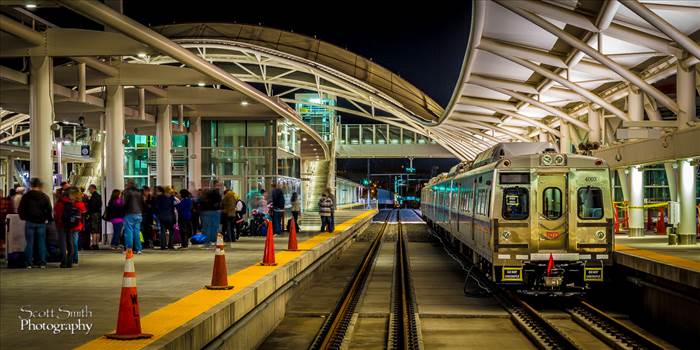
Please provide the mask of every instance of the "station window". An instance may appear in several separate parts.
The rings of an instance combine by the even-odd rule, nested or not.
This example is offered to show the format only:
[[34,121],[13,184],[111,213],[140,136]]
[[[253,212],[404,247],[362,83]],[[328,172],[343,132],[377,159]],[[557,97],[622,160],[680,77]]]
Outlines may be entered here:
[[597,187],[592,187],[588,187],[580,188],[577,193],[578,218],[586,220],[600,219],[604,216],[603,200],[603,194],[601,189]]
[[504,219],[511,220],[523,220],[528,218],[529,214],[529,194],[527,188],[517,187],[513,187],[509,188],[504,188],[503,193],[502,215]]
[[549,187],[544,190],[543,195],[543,213],[544,217],[548,220],[554,220],[559,219],[562,215],[562,193],[560,189],[556,187]]

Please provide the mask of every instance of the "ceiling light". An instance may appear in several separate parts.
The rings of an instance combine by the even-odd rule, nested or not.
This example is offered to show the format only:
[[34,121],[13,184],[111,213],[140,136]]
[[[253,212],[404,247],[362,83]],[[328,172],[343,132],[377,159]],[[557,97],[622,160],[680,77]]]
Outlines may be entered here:
[[142,53],[138,53],[137,56],[137,57],[141,58],[145,58],[147,57],[146,53],[140,52]]
[[307,141],[307,138],[303,137],[305,138],[302,138],[302,141]]
[[204,87],[205,85],[205,83],[203,82],[199,82],[197,85],[200,87]]
[[26,4],[25,7],[29,9],[33,9],[37,7],[37,5],[35,4]]
[[243,100],[242,102],[241,100],[241,105],[243,106],[247,106],[249,103],[247,101]]

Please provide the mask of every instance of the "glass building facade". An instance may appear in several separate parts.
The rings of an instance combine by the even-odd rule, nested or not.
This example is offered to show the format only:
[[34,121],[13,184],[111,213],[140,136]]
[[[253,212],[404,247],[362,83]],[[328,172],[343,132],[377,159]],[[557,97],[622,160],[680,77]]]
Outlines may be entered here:
[[[665,169],[663,164],[654,164],[643,167],[644,200],[650,203],[670,201],[670,191]],[[617,171],[612,171],[614,184],[614,201],[623,201],[623,195],[619,175],[618,177]],[[700,186],[696,186],[696,201],[700,204]],[[696,183],[700,184],[700,167],[698,166],[696,174]]]
[[327,107],[335,107],[337,103],[336,97],[326,96],[322,98],[316,93],[299,93],[295,95],[295,100],[303,102],[294,104],[297,112],[302,118],[307,125],[311,126],[314,130],[318,132],[325,141],[331,141],[333,137],[333,133],[336,121],[336,114],[335,109]]

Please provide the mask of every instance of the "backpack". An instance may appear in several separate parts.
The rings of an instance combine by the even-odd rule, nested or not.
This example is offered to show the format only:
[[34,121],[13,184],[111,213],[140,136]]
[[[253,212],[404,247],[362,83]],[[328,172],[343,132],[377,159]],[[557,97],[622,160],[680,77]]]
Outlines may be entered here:
[[76,226],[80,221],[81,215],[77,208],[73,204],[72,202],[67,202],[64,204],[64,208],[62,216],[62,221],[63,225],[67,228],[72,228]]

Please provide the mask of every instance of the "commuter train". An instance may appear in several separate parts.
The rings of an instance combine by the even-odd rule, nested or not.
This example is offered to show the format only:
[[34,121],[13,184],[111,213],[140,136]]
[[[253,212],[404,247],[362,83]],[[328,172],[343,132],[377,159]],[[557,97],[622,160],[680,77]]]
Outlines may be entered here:
[[434,178],[421,191],[421,210],[425,221],[451,240],[456,247],[495,282],[525,294],[566,296],[580,294],[605,281],[605,270],[612,265],[613,252],[611,179],[609,168],[603,160],[587,156],[556,153],[550,143],[500,143],[478,155],[472,163],[462,163]]

